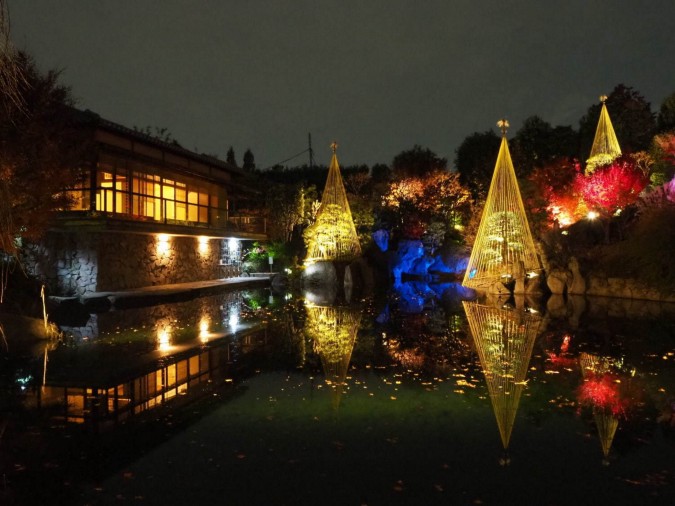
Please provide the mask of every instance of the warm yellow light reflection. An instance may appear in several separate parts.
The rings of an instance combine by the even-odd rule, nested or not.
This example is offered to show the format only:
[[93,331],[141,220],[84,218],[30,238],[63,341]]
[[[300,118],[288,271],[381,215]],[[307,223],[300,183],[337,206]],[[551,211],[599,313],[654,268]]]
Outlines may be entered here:
[[588,219],[593,220],[597,219],[599,217],[599,213],[598,213],[594,211],[589,211],[587,215]]
[[172,348],[171,343],[171,326],[169,322],[158,322],[157,327],[157,339],[158,349],[161,351],[167,351]]
[[209,339],[210,333],[209,329],[210,325],[210,321],[208,317],[205,316],[200,319],[199,325],[199,338],[202,343],[207,343]]

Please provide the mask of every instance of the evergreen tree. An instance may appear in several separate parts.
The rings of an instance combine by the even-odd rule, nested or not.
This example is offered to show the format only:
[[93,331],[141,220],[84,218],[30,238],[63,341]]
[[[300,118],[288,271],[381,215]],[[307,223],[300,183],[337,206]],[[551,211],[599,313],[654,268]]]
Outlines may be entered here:
[[456,151],[455,166],[460,175],[460,182],[470,190],[474,198],[486,198],[490,184],[501,141],[494,131],[490,130],[482,133],[476,132],[466,138]]
[[227,152],[226,157],[226,162],[236,167],[237,167],[236,159],[234,150],[232,146],[230,146]]
[[675,130],[675,93],[673,93],[664,100],[660,108],[657,121],[658,131],[659,133],[668,132]]
[[250,172],[254,171],[256,167],[255,163],[254,156],[250,149],[247,149],[243,156],[243,164],[242,168],[246,171]]

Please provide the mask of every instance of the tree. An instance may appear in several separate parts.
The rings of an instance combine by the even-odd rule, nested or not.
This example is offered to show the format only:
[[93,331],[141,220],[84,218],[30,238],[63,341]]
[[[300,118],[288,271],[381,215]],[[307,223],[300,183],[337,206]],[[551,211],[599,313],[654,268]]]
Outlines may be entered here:
[[660,185],[672,180],[675,175],[675,131],[660,133],[654,137],[650,154],[654,162],[651,177],[652,184]]
[[547,122],[535,115],[528,118],[524,121],[522,127],[517,131],[512,143],[514,167],[519,178],[528,176],[533,169],[542,167],[556,158],[571,158],[575,155],[577,148],[577,133],[569,126],[558,126],[554,128]]
[[459,182],[459,174],[437,170],[422,177],[413,177],[400,179],[390,183],[387,193],[382,198],[383,206],[389,214],[392,228],[400,225],[405,235],[417,239],[433,221],[442,221],[448,231],[452,225],[459,224],[466,218],[471,205],[471,199],[470,192]]
[[273,187],[268,187],[265,200],[265,208],[268,214],[268,234],[272,240],[290,241],[294,226],[298,225],[303,223],[305,216],[306,197],[304,188],[300,185],[275,184]]
[[610,164],[597,168],[592,174],[585,176],[579,174],[575,181],[575,191],[585,202],[589,208],[608,218],[627,206],[636,202],[640,194],[649,182],[648,175],[637,165],[635,157],[628,155],[623,155]]
[[16,238],[38,239],[46,230],[52,211],[67,208],[70,202],[63,189],[72,185],[78,172],[76,168],[83,160],[87,145],[85,132],[77,126],[70,89],[58,84],[59,72],[51,71],[44,75],[39,73],[32,58],[20,52],[17,56],[17,64],[27,80],[18,87],[23,107],[13,106],[11,97],[1,96],[3,107],[0,111],[0,201],[0,250],[9,254],[16,253]]
[[[606,106],[623,153],[630,153],[648,149],[656,129],[656,121],[650,105],[636,90],[619,83],[614,89],[606,100]],[[585,160],[589,156],[601,110],[601,105],[599,102],[590,106],[586,114],[580,121],[579,131],[580,141],[581,159]]]
[[412,149],[402,152],[395,156],[392,162],[391,169],[395,177],[421,177],[435,171],[442,171],[447,169],[447,159],[439,157],[433,152],[427,148],[423,148],[418,145],[414,145]]
[[661,105],[657,120],[658,133],[669,132],[675,130],[675,92],[665,99]]
[[231,165],[237,167],[236,159],[234,150],[232,146],[230,146],[227,152],[226,157],[226,162]]
[[87,132],[76,124],[77,113],[74,109],[70,89],[58,84],[59,72],[51,71],[43,75],[38,71],[32,58],[21,52],[16,55],[16,64],[25,78],[19,85],[18,92],[20,106],[11,95],[1,94],[0,121],[0,253],[16,258],[20,240],[38,240],[47,229],[54,211],[68,208],[71,202],[69,196],[63,192],[63,188],[72,187],[78,174],[78,168],[85,158],[89,138]]
[[21,67],[18,63],[15,50],[12,44],[10,34],[10,20],[5,0],[0,0],[0,92],[3,96],[3,106],[21,109],[23,106],[23,99],[21,95],[20,87],[26,84],[26,78]]
[[132,127],[135,131],[154,138],[166,143],[171,144],[175,146],[181,146],[173,137],[173,135],[168,128],[155,126],[153,127],[148,125],[148,126],[142,128],[137,126]]
[[491,130],[482,133],[476,132],[466,138],[456,151],[455,166],[460,175],[460,182],[469,189],[475,199],[482,199],[486,197],[492,177],[498,152],[501,142],[500,138]]
[[256,167],[255,163],[254,156],[250,149],[247,149],[243,157],[243,164],[242,168],[246,171],[250,172],[254,171]]
[[[575,192],[575,182],[581,171],[579,163],[575,161],[570,161],[565,158],[556,158],[544,166],[534,170],[528,179],[534,189],[525,199],[532,222],[540,228],[549,228],[556,222],[561,226],[567,226],[579,220],[579,200]],[[546,225],[542,227],[542,218]]]
[[391,169],[387,165],[383,164],[374,164],[371,169],[371,177],[374,184],[384,183],[388,182],[391,178]]

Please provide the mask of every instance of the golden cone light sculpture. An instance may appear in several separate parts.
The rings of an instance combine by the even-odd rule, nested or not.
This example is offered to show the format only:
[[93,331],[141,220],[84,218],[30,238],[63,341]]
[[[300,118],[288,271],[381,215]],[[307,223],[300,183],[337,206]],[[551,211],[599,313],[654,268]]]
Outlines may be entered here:
[[308,227],[304,233],[305,240],[307,247],[307,256],[304,263],[319,261],[349,260],[361,255],[361,249],[353,221],[336,154],[337,144],[332,144],[333,153],[320,207],[317,214],[315,223]]
[[586,162],[586,166],[585,173],[588,174],[592,173],[596,167],[608,164],[617,158],[622,154],[613,126],[610,119],[606,105],[607,96],[601,96],[600,99],[602,103],[601,111],[589,159]]
[[510,281],[517,273],[538,273],[542,268],[537,254],[527,218],[506,139],[506,129],[509,123],[502,119],[498,124],[502,129],[503,136],[490,187],[477,234],[462,284],[467,287],[487,289],[499,281]]
[[514,423],[525,381],[534,343],[542,321],[540,317],[519,310],[506,310],[471,302],[464,301],[463,304],[486,380],[490,397],[504,449],[508,448]]

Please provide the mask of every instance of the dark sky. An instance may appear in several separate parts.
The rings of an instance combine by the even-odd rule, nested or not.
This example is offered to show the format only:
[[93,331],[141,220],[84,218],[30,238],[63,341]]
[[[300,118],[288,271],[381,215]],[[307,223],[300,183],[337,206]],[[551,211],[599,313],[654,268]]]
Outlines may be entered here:
[[[317,163],[329,163],[331,140],[338,140],[341,165],[389,163],[397,153],[418,143],[453,161],[458,144],[469,134],[494,128],[499,117],[508,117],[514,134],[526,117],[536,114],[554,125],[574,125],[601,94],[608,93],[621,82],[639,91],[657,112],[663,99],[675,91],[675,0],[627,1],[565,0],[561,1],[391,0],[8,0],[14,45],[33,54],[42,69],[63,69],[62,82],[70,86],[80,106],[129,127],[166,127],[184,147],[224,158],[229,145],[234,147],[238,161],[249,147],[261,169],[307,149],[307,134],[311,132]],[[288,164],[307,163],[306,154]]]

